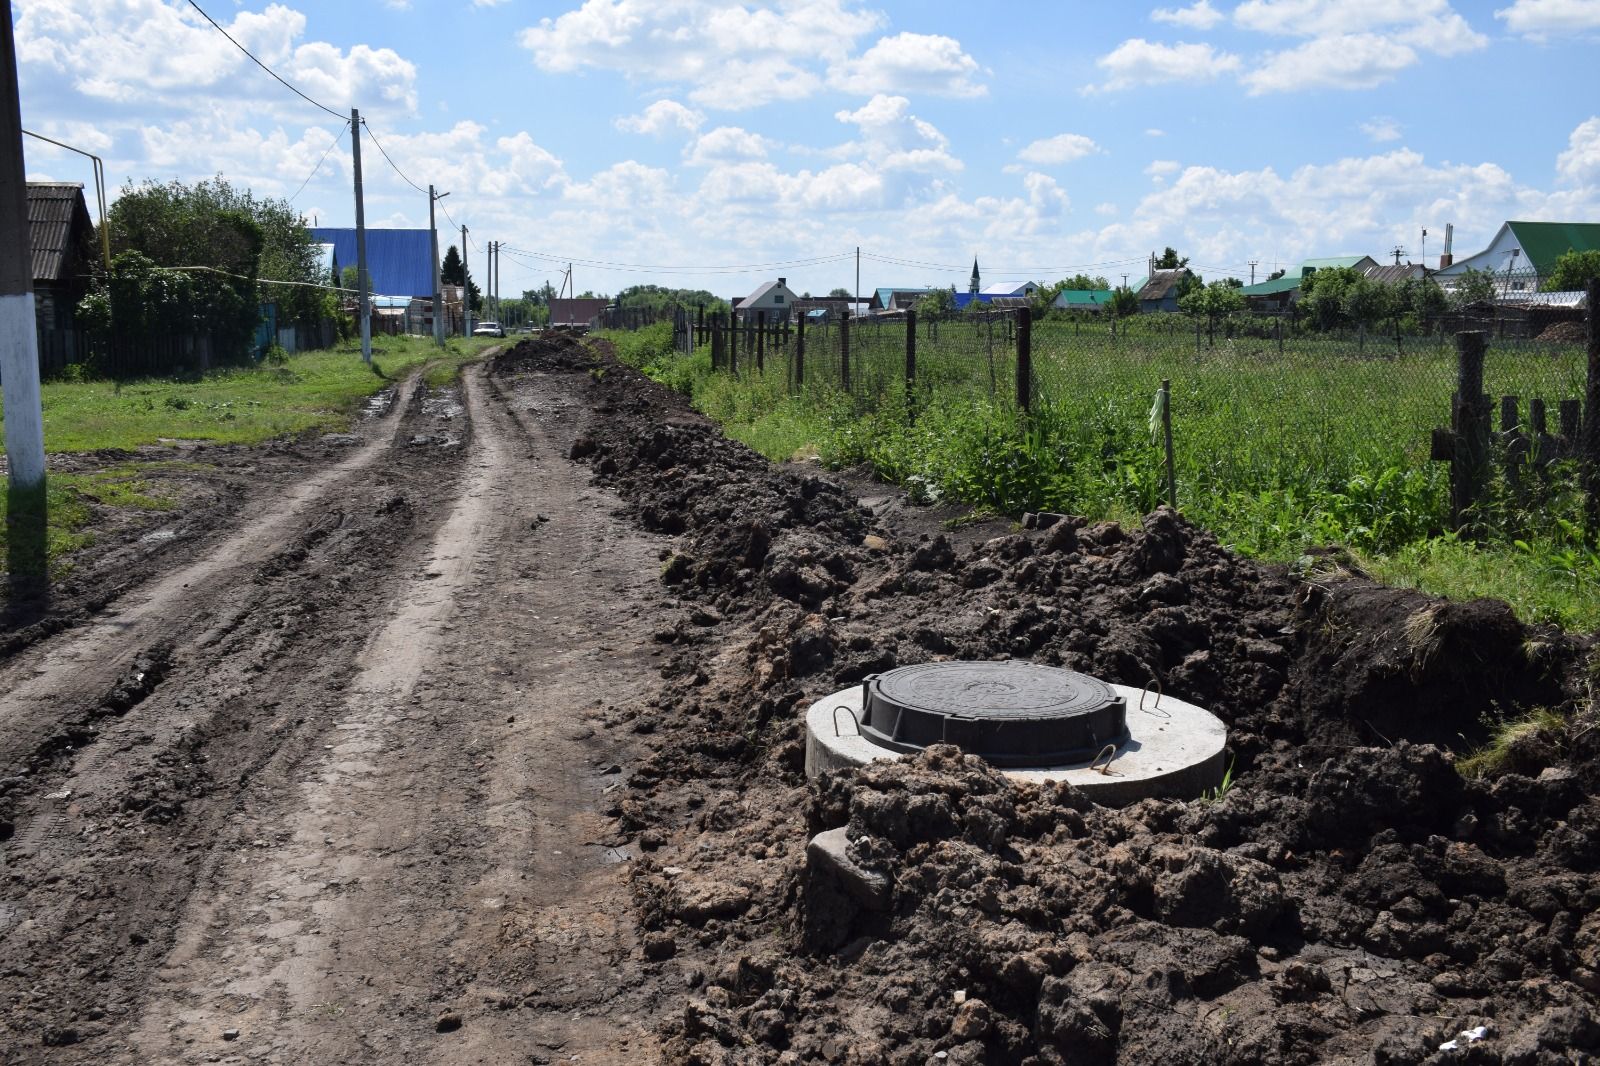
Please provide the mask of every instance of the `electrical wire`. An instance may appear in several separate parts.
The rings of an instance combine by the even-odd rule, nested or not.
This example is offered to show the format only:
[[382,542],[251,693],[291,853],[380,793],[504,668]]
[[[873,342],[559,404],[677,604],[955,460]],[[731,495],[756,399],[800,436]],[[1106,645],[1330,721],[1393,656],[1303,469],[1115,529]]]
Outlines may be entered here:
[[[450,222],[454,230],[458,231],[463,228],[457,224],[441,200],[437,201],[439,208]],[[471,251],[480,251],[483,249],[472,239],[469,231],[467,240]],[[463,249],[462,254],[464,255],[467,249]]]
[[374,144],[391,167],[400,177],[404,181],[418,192],[426,194],[428,191],[414,182],[402,171],[385,150],[367,121],[363,118],[360,123],[366,129]]
[[855,254],[849,252],[804,259],[758,263],[697,267],[678,267],[655,264],[637,264],[585,259],[581,257],[561,255],[518,248],[502,244],[501,249],[509,253],[558,264],[570,263],[596,268],[631,270],[649,273],[680,274],[691,273],[747,273],[783,267],[824,265],[852,260]]
[[311,181],[317,174],[330,153],[338,145],[349,128],[349,121],[346,120],[332,142],[322,155],[311,172],[293,196],[288,201],[291,205],[305,190]]
[[220,33],[263,70],[280,83],[307,102],[312,104],[336,118],[344,118],[342,114],[312,98],[279,75],[254,55],[234,38],[193,0],[188,0],[189,4],[198,12]]

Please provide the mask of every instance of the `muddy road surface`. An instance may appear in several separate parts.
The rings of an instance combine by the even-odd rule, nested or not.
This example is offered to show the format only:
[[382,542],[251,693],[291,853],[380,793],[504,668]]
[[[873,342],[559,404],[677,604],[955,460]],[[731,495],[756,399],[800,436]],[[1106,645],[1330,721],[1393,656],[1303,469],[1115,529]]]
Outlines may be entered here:
[[[1166,508],[1126,527],[1067,516],[1025,527],[910,504],[866,473],[767,463],[595,344],[553,337],[516,345],[447,390],[401,389],[390,413],[350,438],[227,455],[229,487],[176,544],[144,550],[137,529],[81,572],[110,575],[108,594],[83,578],[46,622],[9,627],[0,666],[0,1062],[933,1064],[1550,1064],[1600,1057],[1600,667],[1594,638],[1521,622],[1496,601],[1451,602],[1377,584],[1339,551],[1313,552],[1291,569],[1243,560]],[[1101,808],[1075,787],[1021,785],[954,748],[806,779],[802,714],[812,702],[884,669],[942,659],[1011,659],[1068,667],[1208,706],[1229,726],[1230,787],[1207,797]],[[856,879],[807,858],[812,835],[842,828]]]
[[432,393],[411,384],[359,445],[240,511],[238,523],[85,621],[18,651],[0,672],[0,1062],[650,1062],[656,988],[616,964],[637,950],[623,882],[630,852],[608,815],[628,753],[592,724],[610,706],[638,698],[654,676],[659,540],[617,517],[617,504],[565,456],[586,415],[560,377],[515,410],[479,367],[456,389]]

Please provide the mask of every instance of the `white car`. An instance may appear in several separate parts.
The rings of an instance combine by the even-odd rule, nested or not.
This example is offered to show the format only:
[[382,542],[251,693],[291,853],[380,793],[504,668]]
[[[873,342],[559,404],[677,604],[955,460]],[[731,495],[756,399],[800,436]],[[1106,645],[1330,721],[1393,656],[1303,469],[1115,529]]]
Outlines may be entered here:
[[507,334],[497,321],[482,321],[473,330],[473,336],[487,336],[504,338]]

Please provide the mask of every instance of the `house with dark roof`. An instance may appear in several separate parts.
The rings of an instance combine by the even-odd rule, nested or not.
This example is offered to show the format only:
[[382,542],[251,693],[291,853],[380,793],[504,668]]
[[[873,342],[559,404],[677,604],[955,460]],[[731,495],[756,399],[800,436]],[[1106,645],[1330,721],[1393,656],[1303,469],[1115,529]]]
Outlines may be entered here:
[[[432,299],[434,274],[431,231],[419,229],[389,229],[367,228],[366,233],[367,260],[371,291],[378,295]],[[333,245],[335,262],[342,269],[357,265],[356,232],[354,228],[312,227],[309,231],[314,242]]]
[[1185,267],[1171,269],[1155,269],[1137,292],[1141,312],[1176,312],[1178,308],[1178,299],[1186,279],[1194,279],[1194,273]]
[[94,227],[88,212],[81,184],[29,182],[27,186],[27,200],[32,273],[37,322],[40,331],[61,331],[74,327],[76,306],[87,290],[95,258]]
[[872,311],[912,310],[921,297],[932,291],[930,288],[904,287],[880,287],[875,290],[870,305]]
[[797,297],[787,286],[786,279],[781,277],[764,284],[735,305],[735,312],[740,319],[755,320],[761,312],[765,312],[765,321],[772,323],[788,321],[792,313]]
[[1479,253],[1443,264],[1435,275],[1446,288],[1469,269],[1489,272],[1504,277],[1501,293],[1508,298],[1518,293],[1537,291],[1543,279],[1551,275],[1560,256],[1570,251],[1600,251],[1600,223],[1507,221],[1503,223],[1487,247]]

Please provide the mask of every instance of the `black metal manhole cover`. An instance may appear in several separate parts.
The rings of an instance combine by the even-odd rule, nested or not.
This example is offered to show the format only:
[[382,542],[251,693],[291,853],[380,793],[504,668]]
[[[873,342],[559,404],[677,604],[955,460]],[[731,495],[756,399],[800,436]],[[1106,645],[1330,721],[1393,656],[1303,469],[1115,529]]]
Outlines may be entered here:
[[1023,662],[941,662],[899,668],[864,680],[861,734],[876,744],[901,752],[914,752],[934,743],[952,743],[999,766],[1059,765],[1091,758],[1107,743],[1119,743],[1126,738],[1126,702],[1105,683],[1081,673]]

